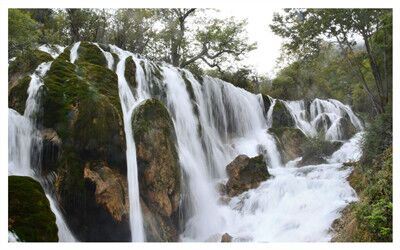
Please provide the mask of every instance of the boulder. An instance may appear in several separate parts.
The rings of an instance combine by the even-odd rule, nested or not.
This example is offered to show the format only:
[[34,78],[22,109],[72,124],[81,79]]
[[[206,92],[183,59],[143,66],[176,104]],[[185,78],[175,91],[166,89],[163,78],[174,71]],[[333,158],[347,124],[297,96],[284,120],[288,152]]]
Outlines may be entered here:
[[229,178],[226,184],[226,191],[229,197],[236,196],[250,189],[257,188],[261,182],[266,180],[270,177],[266,163],[262,155],[256,157],[250,158],[245,155],[239,155],[229,164],[228,164],[226,168]]
[[349,139],[354,136],[357,132],[357,130],[353,124],[351,122],[349,116],[340,118],[339,122],[340,124],[340,129],[342,133],[342,137],[339,139],[345,140]]
[[272,132],[277,140],[278,147],[281,151],[281,155],[282,157],[283,163],[287,163],[287,162],[295,159],[302,156],[303,152],[301,146],[307,138],[305,134],[301,130],[297,128],[281,127],[283,128],[272,128],[268,131]]
[[269,97],[263,94],[261,94],[262,96],[264,107],[264,111],[265,115],[267,114],[269,109],[271,106],[271,101]]
[[221,242],[232,242],[233,237],[227,233],[226,233],[224,234],[223,234],[221,238]]
[[20,176],[8,176],[8,190],[9,194],[8,207],[8,230],[13,232],[18,236],[21,241],[30,242],[58,242],[58,229],[56,223],[56,218],[50,208],[50,204],[41,185],[36,181],[30,177]]
[[9,88],[8,97],[8,107],[13,109],[15,110],[22,115],[24,114],[26,102],[28,95],[27,91],[31,80],[31,76],[26,76],[14,82],[14,84]]
[[332,123],[329,117],[324,112],[315,122],[315,127],[317,131],[317,132],[321,133],[325,133],[329,128],[332,124]]
[[286,127],[291,127],[295,126],[295,121],[287,108],[284,103],[280,100],[276,100],[276,102],[274,106],[272,117],[272,126],[273,128]]
[[[181,176],[181,171],[178,156],[176,149],[176,137],[173,124],[167,109],[158,99],[149,99],[142,103],[135,111],[133,115],[132,122],[133,131],[136,147],[136,152],[138,168],[140,194],[146,207],[148,207],[151,216],[163,221],[162,224],[166,227],[154,227],[146,226],[147,229],[154,230],[158,230],[158,232],[146,232],[150,235],[156,235],[163,236],[160,238],[156,237],[152,240],[161,241],[178,241],[177,231],[178,223],[176,216],[180,202],[181,186],[180,182]],[[150,220],[145,218],[145,222]]]

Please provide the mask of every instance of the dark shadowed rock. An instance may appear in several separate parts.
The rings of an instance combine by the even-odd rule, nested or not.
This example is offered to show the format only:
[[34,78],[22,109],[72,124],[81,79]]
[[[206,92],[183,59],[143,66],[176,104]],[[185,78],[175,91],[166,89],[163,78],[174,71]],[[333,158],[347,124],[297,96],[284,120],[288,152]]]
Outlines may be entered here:
[[350,118],[346,117],[341,117],[339,121],[342,134],[342,138],[339,139],[345,140],[349,139],[357,133],[357,130],[352,123],[351,124]]
[[281,100],[276,100],[276,102],[274,106],[272,117],[273,120],[272,125],[273,128],[286,127],[293,127],[295,124],[295,122],[289,111]]
[[297,128],[281,127],[283,128],[272,128],[268,131],[272,132],[277,140],[278,147],[281,151],[283,163],[287,163],[287,162],[295,159],[302,156],[303,152],[301,146],[307,138],[301,130]]
[[229,196],[235,196],[244,192],[250,189],[255,188],[263,181],[267,180],[270,175],[269,175],[266,163],[262,155],[252,158],[245,155],[239,155],[229,164],[227,165],[226,169],[228,173],[229,180],[226,184],[226,191]]
[[221,238],[221,242],[232,242],[232,239],[233,237],[227,233],[223,234]]

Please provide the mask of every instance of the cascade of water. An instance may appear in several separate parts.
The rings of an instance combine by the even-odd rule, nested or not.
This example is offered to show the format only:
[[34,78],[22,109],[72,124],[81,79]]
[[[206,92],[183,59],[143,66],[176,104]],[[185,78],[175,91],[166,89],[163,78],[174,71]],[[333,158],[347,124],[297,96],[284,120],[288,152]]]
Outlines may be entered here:
[[54,59],[56,58],[64,51],[65,47],[59,45],[51,46],[44,44],[45,45],[41,45],[38,49],[51,55],[53,58]]
[[297,127],[307,135],[312,137],[316,136],[321,128],[325,135],[325,139],[330,140],[339,140],[343,138],[342,119],[348,117],[352,125],[359,131],[363,130],[363,126],[360,120],[354,114],[350,107],[336,100],[331,99],[323,100],[316,98],[310,104],[308,110],[303,100],[297,101],[282,101],[295,121]]
[[77,60],[78,56],[78,51],[80,44],[80,42],[76,42],[73,46],[70,51],[70,62],[73,63]]
[[[118,55],[120,59],[117,65],[116,72],[118,76],[119,98],[120,96],[121,105],[123,113],[124,127],[126,139],[126,145],[127,147],[126,152],[128,179],[130,214],[130,221],[132,241],[139,242],[145,241],[146,239],[144,231],[142,213],[140,203],[139,188],[137,167],[136,154],[136,149],[133,134],[131,120],[133,111],[138,104],[145,99],[149,97],[144,90],[143,73],[142,71],[137,70],[136,75],[136,80],[139,84],[135,96],[132,92],[125,78],[125,62],[127,57],[131,56],[137,61],[136,57],[131,53],[122,50],[114,46],[110,46],[112,51]],[[141,68],[136,61],[137,69]]]
[[108,69],[112,70],[114,65],[114,59],[113,55],[109,52],[108,51],[104,51],[99,44],[95,43],[94,43],[101,51],[105,57],[107,61],[107,65]]
[[28,93],[24,115],[22,116],[17,112],[15,110],[9,109],[9,167],[9,175],[14,175],[29,176],[37,180],[42,186],[50,203],[52,212],[56,215],[56,223],[58,227],[58,236],[60,241],[75,241],[75,240],[71,232],[67,226],[63,217],[51,194],[53,193],[49,186],[44,184],[46,181],[40,175],[40,162],[32,162],[33,156],[40,159],[42,143],[40,133],[37,128],[37,116],[40,106],[40,91],[42,84],[43,86],[42,78],[50,68],[51,62],[46,62],[39,65],[35,72],[31,76],[31,80],[27,91]]

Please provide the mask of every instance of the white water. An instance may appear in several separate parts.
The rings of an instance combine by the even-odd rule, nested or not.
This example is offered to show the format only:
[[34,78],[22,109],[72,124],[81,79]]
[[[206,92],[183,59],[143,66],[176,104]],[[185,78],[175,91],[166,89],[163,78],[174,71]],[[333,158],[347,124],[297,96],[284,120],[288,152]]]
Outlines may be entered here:
[[126,134],[126,153],[127,165],[128,179],[130,214],[130,221],[132,241],[139,242],[145,241],[146,239],[143,227],[143,221],[140,203],[138,178],[135,143],[133,137],[132,126],[131,121],[133,112],[136,106],[148,96],[142,88],[143,85],[140,77],[136,78],[138,85],[138,89],[134,96],[125,78],[125,61],[127,57],[132,56],[136,60],[135,56],[131,53],[122,50],[113,46],[110,48],[118,55],[120,60],[117,66],[116,72],[118,76],[119,95],[123,113],[125,136]]
[[31,80],[27,91],[28,93],[24,115],[21,115],[13,109],[9,109],[9,126],[8,124],[9,134],[8,138],[9,146],[9,152],[8,156],[9,168],[8,173],[11,175],[30,176],[39,182],[42,186],[50,203],[51,210],[56,215],[56,223],[58,227],[58,236],[60,241],[76,241],[66,224],[61,212],[51,194],[52,192],[44,184],[45,180],[40,175],[40,162],[32,162],[32,158],[40,158],[42,144],[41,140],[40,131],[37,130],[37,116],[40,106],[40,90],[43,83],[42,78],[50,68],[52,62],[50,62],[40,64],[36,70],[31,76]]
[[66,48],[64,47],[59,45],[51,46],[44,44],[38,48],[38,49],[49,54],[53,57],[53,59],[57,58],[63,51]]
[[323,131],[325,134],[325,139],[330,140],[343,140],[341,118],[345,118],[348,117],[355,128],[359,131],[363,131],[363,126],[361,122],[353,112],[350,107],[336,100],[332,99],[324,100],[316,98],[311,103],[308,110],[303,100],[295,101],[283,101],[283,102],[291,114],[295,121],[297,127],[301,130],[308,136],[315,137],[318,133],[318,126],[322,126]]
[[73,46],[70,51],[70,62],[73,63],[77,60],[78,56],[78,51],[80,44],[80,42],[76,42]]

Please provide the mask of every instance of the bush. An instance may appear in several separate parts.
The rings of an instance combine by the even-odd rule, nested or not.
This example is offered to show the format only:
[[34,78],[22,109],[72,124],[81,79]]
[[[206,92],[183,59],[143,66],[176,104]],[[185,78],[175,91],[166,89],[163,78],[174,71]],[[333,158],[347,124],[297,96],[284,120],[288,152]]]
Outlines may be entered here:
[[380,154],[392,144],[392,110],[391,106],[388,106],[385,113],[381,114],[375,118],[366,130],[366,133],[364,137],[363,146],[363,155],[361,161],[363,165],[371,164],[373,159],[377,158]]

